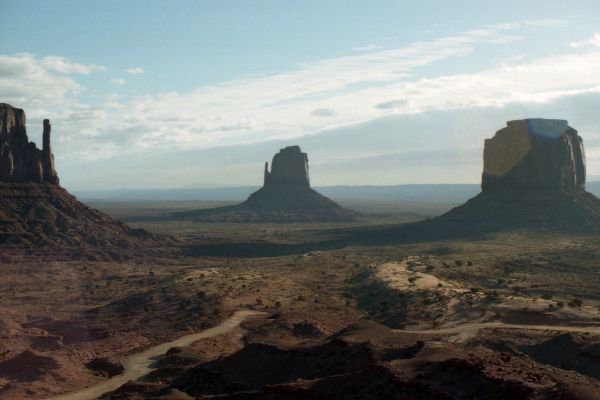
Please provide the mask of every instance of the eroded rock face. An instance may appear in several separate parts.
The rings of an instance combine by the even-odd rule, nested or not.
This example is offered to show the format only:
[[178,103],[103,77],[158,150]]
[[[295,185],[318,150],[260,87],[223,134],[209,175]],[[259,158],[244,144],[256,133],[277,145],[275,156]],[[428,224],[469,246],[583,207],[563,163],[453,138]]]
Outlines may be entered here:
[[280,150],[273,158],[271,168],[271,172],[268,171],[268,163],[265,164],[264,186],[291,185],[310,187],[308,168],[308,159],[307,154],[302,152],[299,146],[289,146]]
[[484,169],[482,179],[482,188],[483,192],[506,188],[519,189],[557,189],[567,191],[580,191],[585,189],[585,157],[582,139],[578,136],[577,131],[570,127],[566,120],[546,119],[527,119],[508,121],[506,127],[498,131],[493,138],[485,140],[484,153]]
[[26,120],[24,111],[7,104],[0,103],[0,181],[9,182],[46,182],[58,185],[59,181],[54,165],[54,159],[50,144],[50,125],[49,120],[44,120],[43,127],[43,150],[39,150],[33,142],[29,142],[26,131]]

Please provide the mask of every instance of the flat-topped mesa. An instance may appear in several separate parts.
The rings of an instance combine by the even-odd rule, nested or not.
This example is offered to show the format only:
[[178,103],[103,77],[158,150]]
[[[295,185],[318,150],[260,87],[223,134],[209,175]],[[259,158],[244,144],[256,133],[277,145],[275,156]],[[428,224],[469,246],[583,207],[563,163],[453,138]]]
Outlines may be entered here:
[[47,118],[43,123],[43,149],[39,150],[33,142],[29,142],[26,131],[26,120],[24,111],[4,103],[0,103],[0,181],[9,182],[46,182],[57,185],[59,181],[54,164],[54,158],[51,150],[50,139],[51,126]]
[[264,184],[265,187],[270,186],[291,185],[296,186],[310,187],[308,168],[308,158],[307,154],[302,152],[299,146],[288,146],[280,150],[273,158],[270,173],[268,169],[268,163],[265,163]]
[[498,131],[493,138],[485,140],[484,151],[484,169],[482,177],[482,192],[506,189],[516,189],[520,190],[543,189],[570,191],[581,191],[585,189],[585,158],[583,142],[574,129],[569,126],[567,120],[547,119],[526,119],[520,120],[508,121],[506,127]]

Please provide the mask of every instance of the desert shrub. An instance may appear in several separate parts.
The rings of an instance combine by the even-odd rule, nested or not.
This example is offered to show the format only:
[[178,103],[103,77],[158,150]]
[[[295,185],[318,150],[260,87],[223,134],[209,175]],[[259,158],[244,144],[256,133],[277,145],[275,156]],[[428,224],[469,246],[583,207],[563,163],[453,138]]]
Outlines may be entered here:
[[486,299],[490,301],[496,300],[498,298],[498,294],[497,291],[493,290],[494,291],[486,292]]
[[572,299],[568,304],[568,306],[575,308],[581,307],[583,304],[582,300],[578,299]]

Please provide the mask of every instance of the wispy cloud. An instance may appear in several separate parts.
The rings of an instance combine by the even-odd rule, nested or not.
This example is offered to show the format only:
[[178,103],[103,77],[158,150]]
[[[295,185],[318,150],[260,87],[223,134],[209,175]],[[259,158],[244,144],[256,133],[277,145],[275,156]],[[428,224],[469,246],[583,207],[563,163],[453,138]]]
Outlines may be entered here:
[[125,79],[119,78],[113,78],[115,79],[110,79],[108,82],[114,85],[120,86],[121,85],[125,84]]
[[86,75],[98,71],[103,71],[107,69],[105,67],[93,64],[86,64],[88,65],[73,62],[63,57],[55,56],[47,56],[42,59],[41,63],[46,69],[60,73],[65,74],[81,74]]
[[329,108],[319,108],[314,110],[309,114],[311,115],[321,117],[332,117],[336,115],[335,111]]
[[578,48],[590,46],[600,47],[600,33],[594,33],[594,35],[590,38],[579,41],[574,41],[570,43],[570,46],[574,48]]
[[[82,103],[77,95],[81,88],[73,79],[54,72],[45,62],[30,55],[0,56],[0,97],[26,108],[37,108],[37,115],[50,107],[37,99],[38,84],[46,85],[46,94],[53,97],[54,113],[56,131],[60,125],[62,139],[79,150],[75,156],[89,159],[130,152],[184,148],[206,148],[296,137],[328,129],[356,124],[386,116],[471,107],[499,107],[516,102],[548,102],[561,97],[600,91],[600,50],[592,48],[548,56],[531,61],[513,60],[508,64],[473,72],[423,77],[420,69],[450,60],[468,57],[482,46],[501,45],[517,39],[516,33],[524,26],[551,26],[559,22],[549,21],[522,21],[484,27],[433,40],[416,42],[400,48],[382,49],[300,65],[296,69],[274,75],[242,78],[197,88],[185,93],[172,92],[134,97],[126,101],[111,97],[106,103],[94,106]],[[125,83],[115,79],[113,83]]]
[[364,46],[356,47],[352,49],[353,51],[362,52],[374,50],[380,47],[376,44],[372,43]]
[[127,73],[135,75],[136,74],[140,74],[144,73],[144,69],[140,67],[130,67],[132,68],[127,68],[126,71]]

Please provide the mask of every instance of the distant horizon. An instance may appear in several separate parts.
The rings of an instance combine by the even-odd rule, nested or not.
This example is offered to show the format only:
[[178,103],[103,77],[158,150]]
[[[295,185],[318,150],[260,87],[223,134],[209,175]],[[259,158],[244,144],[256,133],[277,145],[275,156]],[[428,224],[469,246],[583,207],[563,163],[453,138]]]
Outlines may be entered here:
[[[183,190],[211,190],[232,189],[259,188],[263,185],[241,185],[219,186],[212,186],[193,186],[171,187],[162,188],[158,187],[125,187],[106,189],[72,189],[73,193],[115,192],[122,191],[160,191]],[[345,185],[341,184],[337,185],[311,185],[311,187],[315,189],[324,188],[367,188],[365,187],[380,188],[432,186],[481,186],[481,182],[475,183],[472,182],[468,183],[420,183],[398,184],[376,185]],[[587,180],[585,184],[600,184],[600,177],[594,177],[593,180]]]

